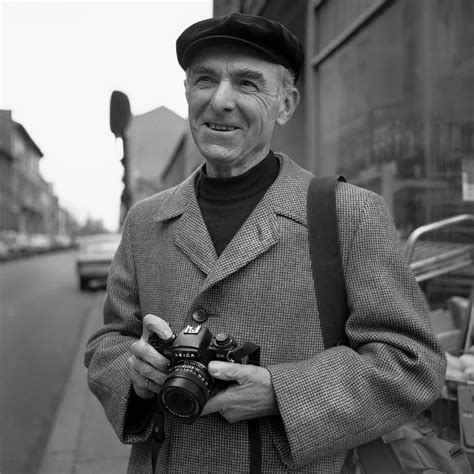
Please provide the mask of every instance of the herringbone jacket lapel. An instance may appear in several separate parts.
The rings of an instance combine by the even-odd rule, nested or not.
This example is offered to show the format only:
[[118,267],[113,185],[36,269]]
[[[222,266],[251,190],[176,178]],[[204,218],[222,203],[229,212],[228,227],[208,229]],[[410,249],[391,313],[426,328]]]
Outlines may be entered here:
[[217,257],[213,244],[203,219],[198,205],[194,187],[195,179],[198,172],[197,170],[184,182],[175,188],[174,191],[159,209],[153,220],[157,222],[165,222],[173,219],[177,219],[177,221],[172,229],[172,236],[176,246],[207,276],[215,264]]
[[266,251],[278,241],[279,235],[279,231],[276,220],[276,215],[270,199],[266,196],[264,197],[227,246],[209,273],[203,285],[202,291],[222,280],[246,265],[253,260]]
[[297,221],[305,222],[305,215],[302,211],[301,205],[295,197],[301,190],[294,188],[295,184],[292,167],[289,162],[279,157],[282,168],[278,177],[249,217],[242,226],[218,259],[198,204],[194,185],[197,171],[181,185],[177,187],[160,209],[154,219],[158,222],[163,222],[170,219],[178,218],[173,230],[173,238],[177,246],[206,276],[200,291],[204,291],[219,282],[257,258],[278,242],[280,234],[277,216],[281,214]]

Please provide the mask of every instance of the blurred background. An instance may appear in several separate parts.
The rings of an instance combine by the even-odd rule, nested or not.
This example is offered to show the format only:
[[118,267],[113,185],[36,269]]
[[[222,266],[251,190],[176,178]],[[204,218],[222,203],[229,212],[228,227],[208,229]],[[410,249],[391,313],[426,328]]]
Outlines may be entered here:
[[[297,84],[303,98],[292,120],[274,136],[274,149],[288,153],[296,162],[317,174],[343,174],[348,181],[381,193],[392,212],[408,260],[429,304],[435,329],[448,353],[460,358],[472,347],[474,258],[474,2],[470,0],[170,0],[136,2],[108,1],[4,1],[0,3],[0,261],[1,433],[0,471],[4,473],[63,472],[125,472],[128,449],[117,442],[98,404],[88,394],[82,362],[84,343],[100,321],[108,268],[119,241],[122,221],[132,203],[183,181],[202,161],[189,133],[183,83],[184,75],[175,58],[175,39],[188,26],[198,20],[235,11],[262,15],[283,22],[303,43],[306,56],[305,69]],[[474,454],[474,421],[463,415],[473,409],[470,377],[459,375],[427,415],[444,435],[456,439]]]

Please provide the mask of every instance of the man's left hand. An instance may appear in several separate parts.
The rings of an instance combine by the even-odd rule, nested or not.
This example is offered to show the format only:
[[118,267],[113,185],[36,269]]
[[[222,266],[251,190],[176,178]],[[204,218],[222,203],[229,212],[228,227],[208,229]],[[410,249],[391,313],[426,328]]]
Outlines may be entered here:
[[221,380],[232,381],[236,383],[210,398],[203,409],[202,415],[207,415],[215,412],[219,413],[230,423],[278,414],[278,409],[269,371],[263,367],[216,361],[212,361],[208,366],[208,372],[214,377]]

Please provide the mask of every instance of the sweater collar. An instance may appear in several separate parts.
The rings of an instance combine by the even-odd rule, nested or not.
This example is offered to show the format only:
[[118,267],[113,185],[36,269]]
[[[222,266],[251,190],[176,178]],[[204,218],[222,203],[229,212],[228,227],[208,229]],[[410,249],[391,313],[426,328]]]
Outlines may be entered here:
[[[280,170],[277,178],[270,187],[265,197],[266,206],[269,203],[276,213],[284,216],[306,225],[307,221],[306,214],[306,196],[307,190],[312,174],[295,163],[286,154],[275,153],[280,165]],[[195,188],[195,184],[198,176],[201,171],[202,166],[190,175],[185,181],[174,188],[168,191],[168,196],[162,200],[160,205],[153,219],[157,222],[162,222],[182,215],[188,206],[198,206]]]
[[271,150],[266,157],[256,165],[241,175],[223,178],[217,178],[208,176],[204,165],[197,177],[196,188],[199,199],[204,201],[216,203],[223,203],[240,200],[257,194],[269,188],[278,175],[279,167],[279,162]]

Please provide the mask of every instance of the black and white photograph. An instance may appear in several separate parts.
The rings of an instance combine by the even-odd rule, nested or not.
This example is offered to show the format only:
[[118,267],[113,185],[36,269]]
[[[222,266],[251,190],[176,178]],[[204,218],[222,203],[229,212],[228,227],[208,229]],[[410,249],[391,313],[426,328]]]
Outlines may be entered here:
[[1,0],[0,15],[0,474],[402,474],[423,473],[472,474],[474,470],[474,27],[474,1],[465,0]]

